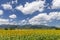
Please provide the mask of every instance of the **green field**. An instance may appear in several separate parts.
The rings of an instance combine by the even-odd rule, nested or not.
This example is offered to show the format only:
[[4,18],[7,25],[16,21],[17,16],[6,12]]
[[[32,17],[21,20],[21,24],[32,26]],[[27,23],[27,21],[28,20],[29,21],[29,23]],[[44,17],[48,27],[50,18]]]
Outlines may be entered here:
[[9,36],[5,36],[1,37],[0,35],[0,40],[60,40],[60,35],[37,35],[33,34],[31,35],[24,35],[22,36],[16,35],[8,37]]
[[26,29],[22,30],[0,30],[0,40],[60,40],[60,30],[29,30],[31,29],[25,30]]

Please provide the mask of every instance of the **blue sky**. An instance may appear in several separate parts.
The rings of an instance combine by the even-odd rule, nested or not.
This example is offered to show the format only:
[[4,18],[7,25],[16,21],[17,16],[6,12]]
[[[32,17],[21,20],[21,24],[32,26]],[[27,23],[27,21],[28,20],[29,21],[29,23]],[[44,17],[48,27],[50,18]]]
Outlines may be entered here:
[[60,5],[60,0],[56,1],[58,0],[0,0],[0,25],[4,24],[17,25],[29,25],[27,24],[36,25],[45,25],[54,26],[58,26],[59,28],[60,24],[60,7],[59,3]]

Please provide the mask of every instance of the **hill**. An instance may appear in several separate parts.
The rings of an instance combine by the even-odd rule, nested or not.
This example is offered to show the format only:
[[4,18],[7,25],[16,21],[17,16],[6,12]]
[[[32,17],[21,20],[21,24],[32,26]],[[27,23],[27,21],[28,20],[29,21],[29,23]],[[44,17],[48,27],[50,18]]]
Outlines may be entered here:
[[52,26],[40,25],[22,25],[24,26],[16,25],[0,25],[0,29],[60,29],[60,28],[54,27],[56,26]]

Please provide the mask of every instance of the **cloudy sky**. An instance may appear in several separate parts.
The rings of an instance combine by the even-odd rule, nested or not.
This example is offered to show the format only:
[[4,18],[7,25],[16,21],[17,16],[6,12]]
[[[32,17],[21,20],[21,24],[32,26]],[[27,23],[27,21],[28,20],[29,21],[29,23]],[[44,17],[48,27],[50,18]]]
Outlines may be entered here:
[[28,25],[29,24],[34,25],[45,25],[54,26],[58,26],[59,28],[60,24],[60,0],[0,0],[0,25],[4,24],[17,25]]

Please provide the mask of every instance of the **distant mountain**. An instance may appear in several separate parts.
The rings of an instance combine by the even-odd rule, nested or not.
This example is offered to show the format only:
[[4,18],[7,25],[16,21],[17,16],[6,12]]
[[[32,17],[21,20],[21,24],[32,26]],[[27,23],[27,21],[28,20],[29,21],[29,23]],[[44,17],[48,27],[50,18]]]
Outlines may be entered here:
[[58,28],[54,26],[50,26],[42,25],[22,25],[24,26],[16,25],[0,25],[0,28],[5,28],[9,29],[7,28],[14,29],[55,29]]
[[33,29],[55,29],[56,27],[55,26],[51,26],[41,25],[23,25],[25,26],[21,26],[21,28]]

